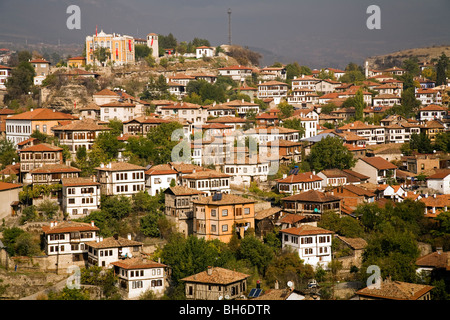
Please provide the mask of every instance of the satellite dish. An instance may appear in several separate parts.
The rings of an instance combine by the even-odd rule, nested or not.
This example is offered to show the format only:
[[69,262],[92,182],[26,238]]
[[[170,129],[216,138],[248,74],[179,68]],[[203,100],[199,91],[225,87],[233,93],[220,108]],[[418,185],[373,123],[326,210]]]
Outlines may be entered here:
[[129,256],[131,258],[133,256],[131,255],[133,254],[129,253],[126,255]]
[[292,281],[288,281],[287,284],[288,287],[291,288],[293,287],[293,282]]
[[223,296],[219,296],[218,300],[223,300]]
[[225,295],[225,299],[228,300],[230,299],[230,296],[229,295]]

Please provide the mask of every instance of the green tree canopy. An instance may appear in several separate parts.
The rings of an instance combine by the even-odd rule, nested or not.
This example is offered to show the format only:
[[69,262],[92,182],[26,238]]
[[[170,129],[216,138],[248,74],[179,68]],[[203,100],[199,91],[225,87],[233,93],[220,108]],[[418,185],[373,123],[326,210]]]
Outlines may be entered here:
[[317,171],[321,171],[325,169],[330,169],[334,168],[343,169],[348,169],[353,167],[356,161],[353,157],[353,155],[344,145],[341,138],[337,137],[327,136],[316,143],[312,146],[310,154],[305,159],[309,164],[311,168]]

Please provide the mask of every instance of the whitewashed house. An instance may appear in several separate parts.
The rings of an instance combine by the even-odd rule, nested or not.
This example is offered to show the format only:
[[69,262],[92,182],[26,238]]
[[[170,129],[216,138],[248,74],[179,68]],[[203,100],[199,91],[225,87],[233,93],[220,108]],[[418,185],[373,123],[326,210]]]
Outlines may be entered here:
[[215,47],[201,46],[196,48],[196,59],[200,59],[204,57],[213,57],[215,53]]
[[11,74],[11,72],[12,68],[6,66],[0,65],[0,90],[6,90],[6,88],[5,84],[8,78]]
[[99,183],[87,178],[61,178],[62,190],[62,209],[64,213],[68,215],[69,218],[79,218],[87,215],[93,211],[98,210],[100,205],[100,183]]
[[102,237],[97,237],[95,241],[89,242],[86,243],[88,254],[88,266],[96,266],[108,268],[112,267],[112,263],[122,259],[134,257],[140,255],[142,249],[143,243],[131,239],[131,234],[128,234],[126,239],[117,235],[103,239]]
[[172,182],[176,184],[178,172],[172,168],[169,164],[163,164],[154,166],[145,171],[145,184],[147,193],[153,196],[158,194],[171,186]]
[[443,194],[450,194],[450,169],[445,169],[427,177],[427,188],[430,188],[435,190]]
[[301,260],[315,268],[319,266],[326,269],[332,260],[332,254],[331,250],[332,236],[333,232],[325,229],[309,225],[302,225],[299,227],[293,227],[280,230],[282,237],[282,248],[285,249],[289,248],[298,254]]
[[119,277],[119,289],[126,294],[128,299],[134,299],[139,298],[140,295],[148,291],[152,292],[158,297],[162,296],[168,284],[167,280],[167,266],[163,264],[139,257],[116,261],[111,263],[114,267],[114,273]]
[[112,162],[105,165],[102,163],[99,167],[95,168],[97,171],[97,180],[100,184],[101,194],[108,195],[122,195],[130,197],[134,194],[145,190],[145,168],[125,162]]

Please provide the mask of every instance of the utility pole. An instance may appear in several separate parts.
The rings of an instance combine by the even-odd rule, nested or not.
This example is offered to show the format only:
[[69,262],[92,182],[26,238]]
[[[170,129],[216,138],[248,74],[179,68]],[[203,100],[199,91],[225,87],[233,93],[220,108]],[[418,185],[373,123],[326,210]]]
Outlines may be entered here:
[[228,38],[228,43],[231,47],[232,42],[231,41],[231,8],[229,8],[228,11],[228,37],[229,39]]

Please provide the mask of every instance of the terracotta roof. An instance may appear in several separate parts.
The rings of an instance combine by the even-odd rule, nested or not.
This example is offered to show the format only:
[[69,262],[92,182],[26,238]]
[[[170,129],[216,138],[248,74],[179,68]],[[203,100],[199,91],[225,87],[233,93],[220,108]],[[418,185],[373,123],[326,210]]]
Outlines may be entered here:
[[36,168],[30,171],[30,173],[34,174],[43,173],[53,173],[74,172],[81,172],[81,170],[77,168],[62,164],[49,164],[45,165],[41,166],[43,167]]
[[135,122],[149,124],[154,124],[169,123],[170,121],[168,120],[155,117],[143,116],[142,116],[124,122],[122,123],[126,124]]
[[36,109],[11,116],[5,120],[74,120],[79,118],[72,115],[57,111],[51,109],[42,108]]
[[367,176],[362,174],[349,169],[344,169],[342,170],[350,176],[353,176],[360,180],[368,180],[370,177]]
[[15,111],[7,108],[6,107],[1,109],[0,110],[0,115],[10,115],[15,113]]
[[303,172],[305,173],[292,174],[286,177],[286,178],[275,180],[279,183],[298,183],[307,182],[322,181],[323,179],[316,175],[311,172]]
[[367,287],[357,291],[356,294],[369,297],[386,299],[393,300],[416,300],[434,288],[432,286],[417,284],[403,282],[397,281],[385,280],[380,283],[380,288],[372,287]]
[[[341,188],[342,188],[356,195],[361,196],[371,197],[375,197],[375,194],[366,189],[363,188],[355,185],[343,185],[345,186],[340,186],[335,188],[334,190]],[[338,195],[337,195],[335,196],[340,196]]]
[[78,186],[85,186],[100,185],[100,183],[87,178],[77,177],[79,178],[62,178],[61,181],[62,181],[62,185],[67,187]]
[[300,236],[310,235],[327,234],[333,234],[334,232],[332,231],[310,225],[302,225],[299,227],[293,227],[285,229],[281,229],[280,232]]
[[444,194],[442,195],[435,195],[431,196],[423,197],[419,200],[425,203],[426,207],[430,207],[441,208],[450,207],[450,194]]
[[191,179],[196,180],[203,179],[226,178],[231,177],[230,175],[210,169],[203,168],[205,169],[201,170],[197,170],[194,172],[190,174],[186,175],[183,176],[183,179]]
[[123,102],[113,101],[114,102],[107,103],[100,106],[101,107],[135,107],[136,105],[132,103],[127,102]]
[[245,123],[247,119],[243,119],[239,117],[233,116],[224,116],[222,117],[212,119],[205,121],[208,123]]
[[306,219],[306,217],[302,215],[289,213],[289,214],[286,215],[282,217],[279,221],[281,223],[295,224],[296,223],[305,219]]
[[26,152],[53,152],[62,151],[63,149],[59,147],[50,145],[50,144],[45,143],[41,143],[41,144],[34,145],[29,147],[27,147],[18,151],[19,153]]
[[393,169],[397,169],[397,166],[396,166],[388,161],[380,157],[363,157],[365,158],[360,158],[361,161],[363,161],[376,168],[379,170]]
[[287,88],[288,84],[283,82],[277,81],[266,81],[268,82],[264,82],[257,85],[260,86],[286,86]]
[[234,271],[218,267],[211,267],[211,274],[208,274],[208,271],[204,271],[181,279],[181,281],[192,282],[206,283],[217,284],[222,284],[224,285],[240,281],[247,279],[250,275],[239,272]]
[[50,62],[44,59],[35,59],[28,61],[31,63],[46,63],[50,64]]
[[237,99],[227,102],[223,103],[223,105],[230,106],[259,106],[258,104]]
[[299,130],[282,127],[276,126],[272,126],[268,127],[258,127],[250,129],[246,131],[245,130],[245,134],[250,134],[254,133],[256,134],[265,133],[269,134],[276,133],[282,134],[297,133],[299,132]]
[[103,239],[103,241],[96,242],[98,241],[92,241],[85,243],[93,248],[97,248],[101,249],[106,248],[118,248],[123,247],[138,246],[142,246],[143,244],[142,242],[134,241],[135,240],[130,240],[126,238],[120,237],[115,238],[114,236]]
[[310,190],[305,192],[304,192],[283,198],[282,197],[282,201],[293,201],[312,202],[316,203],[320,202],[324,203],[325,202],[336,201],[340,201],[340,198],[335,196],[330,195],[316,190]]
[[85,119],[81,120],[77,120],[65,125],[57,126],[52,128],[53,131],[104,131],[111,130],[111,128],[107,127],[104,125],[99,124],[99,122],[92,119]]
[[23,186],[21,184],[9,183],[0,181],[0,191],[4,191],[18,188],[22,188]]
[[196,171],[200,170],[203,170],[204,168],[200,166],[188,163],[182,163],[170,162],[169,165],[175,170],[179,173],[185,174],[192,173],[195,169]]
[[427,181],[429,179],[442,179],[450,175],[450,169],[444,169],[439,171],[434,174],[427,177]]
[[136,258],[131,258],[113,262],[111,264],[118,267],[125,269],[140,269],[153,268],[157,268],[166,267],[166,265],[159,263],[146,259],[139,257],[134,257]]
[[443,107],[443,106],[432,104],[430,104],[420,109],[419,111],[448,111],[448,108]]
[[257,201],[251,199],[232,194],[226,194],[224,193],[220,195],[222,195],[221,200],[213,200],[214,196],[204,197],[197,200],[195,200],[192,202],[198,204],[213,205],[221,205],[242,204],[249,204],[254,203]]
[[177,174],[178,172],[172,168],[169,164],[162,164],[160,165],[152,166],[151,168],[146,171],[145,172],[146,175],[164,175]]
[[46,234],[65,233],[77,231],[99,231],[99,228],[88,223],[77,222],[73,221],[69,220],[71,221],[66,221],[58,222],[52,227],[49,225],[43,226],[42,229],[44,232]]
[[20,163],[16,163],[16,164],[7,165],[4,169],[0,171],[0,175],[11,175],[13,174],[18,175],[20,172]]
[[275,214],[281,212],[282,210],[281,208],[277,207],[270,207],[270,208],[259,211],[255,213],[255,219],[259,219],[260,220]]
[[96,170],[103,171],[121,171],[140,170],[145,170],[145,168],[140,166],[136,165],[126,162],[112,162],[109,164],[103,166],[105,167],[99,167],[95,168]]
[[172,186],[174,187],[170,187],[165,190],[165,193],[171,193],[178,196],[191,195],[204,194],[204,192],[184,186]]

